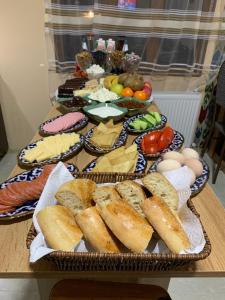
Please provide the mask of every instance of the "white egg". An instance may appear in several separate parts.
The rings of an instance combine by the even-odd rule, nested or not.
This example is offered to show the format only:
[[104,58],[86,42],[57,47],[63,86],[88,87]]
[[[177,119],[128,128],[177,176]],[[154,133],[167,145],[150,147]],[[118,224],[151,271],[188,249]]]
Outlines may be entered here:
[[181,164],[185,163],[184,162],[184,158],[183,154],[180,153],[176,151],[168,151],[170,152],[166,152],[163,156],[163,159],[166,160],[170,159],[178,161]]
[[188,172],[190,175],[190,181],[191,181],[190,185],[193,185],[196,179],[196,176],[194,172],[191,168],[187,167]]
[[181,167],[181,165],[178,161],[170,159],[166,159],[168,160],[164,160],[160,162],[157,166],[157,170],[160,174],[161,173],[168,171],[177,169]]
[[182,153],[185,158],[186,159],[190,158],[199,159],[199,155],[198,152],[191,148],[184,148],[182,151]]
[[195,174],[197,177],[201,175],[203,171],[203,166],[201,162],[197,159],[189,158],[191,159],[186,159],[185,161],[185,165],[191,169],[192,169],[192,170]]

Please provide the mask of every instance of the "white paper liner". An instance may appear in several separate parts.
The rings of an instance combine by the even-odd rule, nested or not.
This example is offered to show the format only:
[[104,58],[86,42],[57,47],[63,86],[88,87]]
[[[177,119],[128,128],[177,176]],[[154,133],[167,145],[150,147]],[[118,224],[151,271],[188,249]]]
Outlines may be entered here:
[[[47,206],[55,205],[57,202],[54,196],[60,186],[64,183],[69,181],[73,179],[73,177],[67,169],[62,162],[59,162],[49,176],[43,191],[34,212],[33,219],[33,223],[36,230],[38,234],[37,235],[32,242],[30,248],[30,261],[32,264],[44,256],[54,251],[53,249],[49,248],[45,241],[44,237],[38,224],[36,218],[37,213],[42,209]],[[184,228],[190,240],[192,247],[184,253],[200,253],[203,249],[206,242],[204,236],[201,225],[198,219],[190,210],[186,205],[187,201],[190,197],[191,193],[190,188],[186,188],[185,190],[178,192],[179,196],[179,209],[178,213]],[[152,239],[147,248],[145,253],[169,253],[168,249],[162,240],[157,241]],[[85,252],[92,251],[92,249],[88,243],[82,240],[73,251],[81,252]]]

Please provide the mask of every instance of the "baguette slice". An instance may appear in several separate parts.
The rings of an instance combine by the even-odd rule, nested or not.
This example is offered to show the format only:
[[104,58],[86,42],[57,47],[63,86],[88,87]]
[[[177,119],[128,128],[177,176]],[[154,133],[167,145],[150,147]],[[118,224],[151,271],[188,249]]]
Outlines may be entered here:
[[142,181],[145,187],[154,195],[156,195],[160,197],[169,207],[175,211],[177,211],[178,207],[178,204],[179,200],[178,195],[175,189],[165,177],[159,173],[155,172],[149,174],[142,179]]
[[82,211],[75,216],[75,219],[77,223],[81,229],[84,235],[84,236],[95,249],[97,251],[103,253],[119,253],[119,250],[115,242],[111,236],[109,231],[104,223],[101,218],[96,208],[97,207],[91,207]]
[[121,182],[116,185],[116,189],[119,193],[121,195],[122,199],[126,201],[144,218],[145,218],[145,216],[140,206],[140,205],[144,200],[146,197],[146,196],[140,185],[135,182],[131,180],[127,180],[122,182]]
[[92,194],[94,191],[96,187],[96,183],[94,181],[87,179],[74,179],[62,185],[57,192],[55,196],[58,202],[62,205],[71,209],[74,214],[75,214],[91,206],[92,206]]
[[38,223],[47,242],[50,247],[55,250],[69,251],[73,251],[80,241],[83,235],[76,223],[72,212],[68,208],[58,205],[53,206],[49,206],[41,210],[37,215],[37,219]]
[[169,249],[174,253],[178,254],[182,251],[190,248],[191,245],[186,233],[182,227],[181,222],[178,221],[176,217],[172,211],[161,198],[157,196],[150,197],[152,198],[145,199],[141,205],[144,212],[148,220],[153,227],[158,233]]
[[151,226],[130,206],[127,202],[119,200],[108,201],[108,203],[100,200],[100,201],[96,200],[98,209],[102,218],[117,238],[129,249],[133,252],[142,253],[147,247],[152,236],[153,230]]
[[153,230],[151,226],[124,200],[120,197],[116,190],[114,186],[103,186],[101,187],[97,187],[93,194],[93,198],[97,205],[97,209],[98,209],[101,216],[105,222],[114,234],[126,247],[134,252],[143,252],[146,248],[152,236]]
[[96,203],[101,204],[107,205],[108,204],[113,201],[117,200],[121,200],[121,198],[117,191],[116,190],[114,186],[98,186],[93,193],[93,199]]

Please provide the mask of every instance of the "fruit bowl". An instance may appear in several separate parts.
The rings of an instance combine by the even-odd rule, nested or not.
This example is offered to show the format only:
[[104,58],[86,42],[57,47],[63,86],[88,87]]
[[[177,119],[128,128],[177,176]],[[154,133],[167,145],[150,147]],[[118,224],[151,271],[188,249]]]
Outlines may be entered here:
[[150,105],[150,103],[145,101],[141,101],[136,99],[132,97],[123,97],[121,98],[112,102],[112,103],[118,106],[123,108],[127,108],[128,110],[127,116],[129,117],[145,112],[146,110]]
[[124,73],[119,75],[109,75],[105,77],[103,83],[105,88],[123,97],[130,98],[131,96],[134,100],[147,101],[148,101],[152,93],[152,87],[150,82],[146,81],[144,81],[144,78],[140,75],[136,73]]

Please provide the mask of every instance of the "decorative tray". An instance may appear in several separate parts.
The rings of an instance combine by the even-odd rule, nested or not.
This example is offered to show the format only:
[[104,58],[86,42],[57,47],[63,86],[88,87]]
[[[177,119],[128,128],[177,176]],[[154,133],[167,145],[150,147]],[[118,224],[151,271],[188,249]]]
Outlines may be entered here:
[[94,128],[91,128],[87,133],[85,136],[85,141],[84,144],[86,149],[94,153],[101,154],[107,153],[120,147],[124,145],[126,142],[128,136],[126,131],[124,127],[123,128],[117,140],[111,148],[103,148],[93,144],[90,139],[92,137]]
[[[34,200],[27,201],[23,204],[13,208],[13,209],[8,212],[0,213],[0,220],[6,220],[13,219],[25,216],[32,214],[37,204],[38,200],[39,199],[32,199]],[[26,171],[15,176],[0,184],[0,191],[3,191],[5,187],[9,186],[11,183],[18,182],[30,182],[38,178],[41,174],[43,170],[43,167],[37,167],[27,171]],[[71,164],[67,164],[67,167],[69,171],[73,174],[80,171],[78,169],[75,165]],[[21,191],[21,196],[23,195],[23,191]]]
[[[191,191],[192,195],[193,196],[197,195],[204,187],[207,182],[209,178],[210,171],[208,166],[206,162],[202,159],[200,160],[203,166],[203,173],[198,177],[196,179],[194,183],[191,187]],[[148,170],[147,173],[150,173],[156,171],[157,165],[163,160],[161,156],[159,159],[158,159],[154,162],[153,163]]]
[[75,124],[69,128],[57,132],[53,132],[45,131],[44,128],[45,125],[50,123],[55,120],[61,117],[62,115],[55,117],[48,120],[42,123],[39,128],[39,134],[42,136],[46,136],[53,135],[61,133],[65,133],[76,132],[84,128],[88,123],[88,117],[86,116]]
[[[107,122],[111,119],[113,119],[114,122],[117,122],[121,120],[126,114],[128,110],[126,108],[122,108],[115,105],[116,104],[108,103],[101,103],[97,104],[92,104],[84,107],[83,110],[86,114],[95,121],[98,122]],[[120,114],[116,115],[113,115],[107,114],[107,116],[91,113],[92,109],[93,110],[98,108],[102,108],[104,109],[111,108],[120,111]]]
[[72,156],[73,156],[79,152],[82,148],[84,143],[84,136],[82,135],[80,135],[80,141],[69,148],[69,150],[53,158],[44,160],[39,162],[30,162],[24,159],[25,151],[33,148],[36,147],[36,142],[29,144],[24,148],[22,149],[18,155],[18,164],[23,167],[28,168],[46,165],[47,164],[57,163],[57,162],[65,160]]
[[[143,154],[139,153],[138,156],[137,162],[135,170],[134,174],[135,173],[139,174],[144,173],[145,170],[147,166],[147,162],[144,157]],[[91,172],[92,170],[96,165],[96,163],[97,159],[95,159],[91,161],[83,170],[83,172]]]
[[167,122],[167,119],[165,115],[160,114],[161,118],[161,123],[154,126],[150,128],[143,130],[137,130],[128,125],[130,124],[129,123],[134,121],[139,118],[142,118],[145,114],[145,113],[143,114],[139,114],[131,117],[127,119],[124,123],[124,125],[126,129],[129,133],[136,134],[138,134],[147,132],[155,130],[158,130],[164,128]]
[[181,148],[184,142],[184,138],[182,134],[175,130],[174,131],[174,138],[170,145],[166,148],[163,150],[155,154],[147,154],[142,151],[141,146],[141,142],[143,138],[147,133],[147,132],[144,133],[135,138],[133,142],[137,144],[138,151],[142,153],[147,159],[157,158],[158,157],[164,153],[168,151],[173,151],[177,150]]
[[[139,100],[132,97],[122,97],[122,98],[115,100],[112,101],[112,103],[120,107],[123,107],[128,109],[128,111],[126,115],[126,117],[130,117],[139,114],[144,113],[151,104],[152,103],[150,103],[146,101]],[[132,108],[129,107],[129,105],[136,105],[137,107]],[[126,102],[130,103],[127,105],[125,105]],[[120,104],[123,103],[123,105]],[[142,106],[140,107],[137,106]]]

